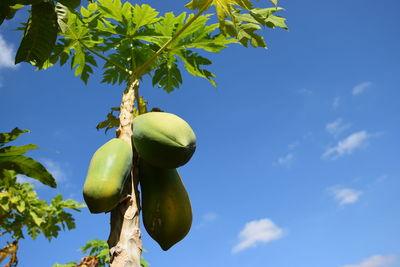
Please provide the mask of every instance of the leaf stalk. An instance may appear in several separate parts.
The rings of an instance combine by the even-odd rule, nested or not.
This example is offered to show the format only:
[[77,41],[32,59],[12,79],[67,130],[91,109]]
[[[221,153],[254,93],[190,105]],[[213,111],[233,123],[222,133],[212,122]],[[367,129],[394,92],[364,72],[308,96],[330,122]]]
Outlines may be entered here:
[[212,0],[208,0],[196,14],[173,36],[161,47],[159,49],[153,56],[142,65],[132,74],[136,77],[140,77],[144,74],[146,73],[146,68],[150,65],[167,49],[170,44],[174,41],[192,24],[202,13],[208,9],[212,2]]

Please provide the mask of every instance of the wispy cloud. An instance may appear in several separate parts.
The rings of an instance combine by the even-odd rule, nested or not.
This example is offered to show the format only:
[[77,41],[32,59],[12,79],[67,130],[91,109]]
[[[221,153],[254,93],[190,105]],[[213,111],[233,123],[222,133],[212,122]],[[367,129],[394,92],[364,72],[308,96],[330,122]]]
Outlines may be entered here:
[[335,199],[341,206],[354,203],[358,201],[363,192],[356,190],[348,188],[332,188],[330,191]]
[[[65,183],[67,180],[67,172],[66,172],[64,167],[59,163],[55,161],[48,159],[40,159],[39,162],[43,164],[47,170],[47,171],[51,173],[55,179],[58,185],[60,183]],[[28,177],[24,175],[17,175],[17,181],[21,183],[30,183],[34,185],[36,187],[41,187],[43,184],[36,180]]]
[[48,159],[44,159],[40,161],[53,176],[56,179],[57,183],[65,182],[67,179],[67,175],[61,164],[55,161]]
[[301,94],[306,95],[311,95],[313,92],[309,89],[303,88],[304,89],[300,89],[298,92]]
[[232,252],[235,253],[251,247],[256,247],[260,243],[267,243],[274,240],[281,238],[283,235],[283,230],[274,224],[272,220],[266,218],[263,219],[251,221],[246,224],[243,229],[239,234],[240,242],[232,248]]
[[14,53],[15,55],[14,49],[12,45],[7,43],[1,34],[0,35],[0,68],[17,68],[17,65],[14,64]]
[[333,109],[337,109],[339,107],[341,100],[342,99],[338,96],[339,97],[335,97],[332,103],[332,107]]
[[34,185],[34,187],[38,188],[39,186],[39,188],[45,185],[42,184],[42,183],[35,179],[28,177],[24,175],[20,175],[20,174],[16,176],[17,178],[17,182],[20,183],[29,183],[33,185]]
[[292,150],[299,146],[300,144],[300,142],[299,141],[295,141],[289,144],[288,145],[288,149]]
[[354,95],[358,95],[362,93],[366,90],[366,88],[370,87],[372,84],[371,82],[367,81],[368,82],[364,82],[359,84],[354,87],[353,86],[352,93]]
[[282,166],[289,167],[292,163],[294,159],[295,158],[293,153],[288,153],[287,155],[277,158],[279,159],[272,164],[275,166]]
[[339,118],[334,121],[330,123],[326,124],[325,128],[328,132],[329,133],[335,137],[339,136],[342,133],[351,127],[351,124],[349,123],[345,123],[344,124],[343,119]]
[[373,256],[363,260],[359,263],[347,265],[340,266],[343,267],[387,267],[392,266],[393,262],[394,264],[396,260],[396,258],[394,255],[384,256],[380,255],[377,255]]
[[213,222],[217,219],[218,215],[216,212],[211,211],[204,214],[201,218],[200,223],[195,227],[197,228],[201,228],[212,223]]
[[323,152],[322,158],[326,158],[335,159],[342,156],[350,154],[355,150],[365,145],[370,136],[372,136],[365,131],[360,131],[354,133],[350,135],[344,139],[338,142],[336,146],[328,148],[324,153]]

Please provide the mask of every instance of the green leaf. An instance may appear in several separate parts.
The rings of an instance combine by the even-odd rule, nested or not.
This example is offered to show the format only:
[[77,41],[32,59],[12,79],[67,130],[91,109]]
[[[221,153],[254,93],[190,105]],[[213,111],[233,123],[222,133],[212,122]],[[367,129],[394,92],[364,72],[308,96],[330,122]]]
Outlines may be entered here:
[[196,76],[202,77],[206,79],[214,86],[216,86],[216,82],[214,81],[215,75],[207,70],[201,68],[202,65],[211,65],[212,62],[206,58],[205,58],[201,56],[197,53],[195,53],[189,50],[185,50],[187,51],[181,51],[181,52],[177,54],[182,60],[185,64],[184,65],[186,69],[191,75]]
[[22,130],[18,128],[14,128],[10,133],[0,133],[0,146],[1,146],[7,143],[16,139],[21,135],[24,133],[26,133],[30,131],[28,130]]
[[22,174],[30,177],[39,181],[44,184],[54,188],[56,187],[56,182],[54,178],[46,169],[43,165],[33,159],[29,157],[18,155],[20,156],[4,156],[0,157],[0,169],[4,169],[13,170],[18,174]]
[[105,132],[106,134],[109,129],[115,128],[119,126],[119,118],[113,114],[115,110],[116,111],[118,111],[121,109],[117,108],[112,108],[110,113],[107,114],[107,119],[99,123],[96,127],[97,131],[98,130],[105,128]]
[[26,204],[25,206],[25,201],[20,201],[20,203],[18,203],[16,207],[17,207],[17,210],[21,213],[23,213],[25,210]]
[[278,0],[271,0],[269,1],[277,7],[278,5]]
[[179,86],[182,82],[182,79],[180,71],[176,63],[172,61],[167,61],[162,64],[156,69],[152,80],[153,86],[158,85],[158,87],[161,87],[168,92],[172,92],[175,88],[179,88]]
[[16,54],[15,63],[26,62],[33,64],[31,65],[41,66],[50,56],[56,40],[58,31],[57,18],[55,13],[54,6],[51,2],[43,2],[32,5],[32,11],[24,32],[23,38]]
[[118,22],[120,22],[123,20],[122,9],[122,4],[120,0],[98,0],[99,5],[98,6],[100,11],[104,18],[108,18],[113,19]]
[[45,221],[37,215],[34,211],[30,211],[29,213],[31,216],[34,222],[37,226],[39,226]]
[[203,7],[208,4],[210,6],[211,4],[209,0],[193,0],[191,1],[187,4],[184,6],[190,9],[196,10],[197,9],[201,9]]
[[266,26],[270,28],[274,28],[277,27],[282,28],[287,30],[288,28],[285,22],[286,19],[282,17],[273,15],[276,12],[284,9],[277,7],[275,8],[261,8],[263,9],[257,8],[253,9],[250,11],[250,15],[261,25]]
[[154,24],[160,20],[160,18],[157,18],[159,12],[158,12],[150,6],[145,4],[141,5],[142,6],[136,5],[133,9],[133,13],[132,11],[131,17],[129,17],[134,25],[134,27],[132,34],[138,31],[141,27]]
[[14,156],[21,155],[32,149],[37,149],[37,146],[33,144],[30,144],[22,146],[15,147],[17,146],[11,146],[0,148],[0,157],[7,156]]

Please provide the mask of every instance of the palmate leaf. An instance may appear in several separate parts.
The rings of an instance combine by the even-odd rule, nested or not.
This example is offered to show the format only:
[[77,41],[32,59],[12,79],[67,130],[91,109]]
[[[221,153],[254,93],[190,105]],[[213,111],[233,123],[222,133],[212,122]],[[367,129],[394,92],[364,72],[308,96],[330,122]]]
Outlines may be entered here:
[[[217,15],[221,25],[223,25],[224,22],[227,16],[233,17],[232,16],[232,11],[233,11],[235,7],[240,7],[246,10],[250,10],[253,6],[252,2],[249,0],[212,0],[211,2],[214,7],[215,5]],[[192,9],[199,9],[208,4],[209,4],[210,1],[204,0],[193,0],[187,4],[186,7]]]
[[205,69],[202,69],[201,66],[210,65],[212,64],[212,62],[206,58],[205,58],[201,56],[197,53],[195,53],[189,50],[184,50],[177,54],[182,60],[184,63],[186,69],[190,74],[194,76],[198,76],[206,79],[214,86],[216,86],[216,81],[212,78],[215,78],[215,75],[209,71]]
[[78,43],[76,43],[75,50],[75,52],[72,57],[71,64],[71,69],[75,69],[75,73],[74,71],[75,76],[80,76],[80,77],[85,84],[87,84],[89,77],[93,72],[93,70],[91,66],[97,67],[97,63],[95,59],[91,54],[89,51],[85,50],[83,46]]
[[118,117],[114,115],[114,112],[119,112],[120,110],[120,108],[115,107],[111,108],[111,110],[112,111],[107,114],[107,119],[99,123],[96,127],[97,130],[104,129],[105,127],[105,133],[107,133],[107,131],[113,128],[118,127],[120,122]]
[[56,40],[58,31],[57,18],[54,10],[54,6],[52,2],[40,2],[32,5],[31,15],[27,23],[21,43],[16,54],[15,61],[16,64],[22,62],[27,62],[37,66],[42,65],[50,56]]
[[247,13],[241,13],[241,10],[237,9],[232,12],[233,20],[226,20],[223,29],[229,36],[233,36],[237,38],[240,43],[246,47],[250,44],[251,46],[256,47],[267,47],[263,37],[259,35],[257,31],[262,29],[263,26],[271,28],[280,27],[278,28],[289,29],[285,23],[286,19],[273,14],[283,8],[256,8],[252,9]]
[[[141,27],[145,26],[152,25],[161,19],[158,16],[159,12],[158,12],[150,6],[145,4],[144,4],[140,6],[135,4],[134,8],[130,8],[131,12],[129,13],[130,17],[128,15],[124,14],[124,18],[132,22],[132,28],[128,28],[127,32],[129,36],[130,35],[133,35],[138,32]],[[129,2],[124,3],[124,7],[125,9],[125,5],[129,4]],[[125,14],[124,10],[123,11]]]
[[179,85],[182,84],[182,79],[180,71],[176,63],[176,61],[174,57],[170,57],[170,59],[161,64],[155,71],[152,80],[153,86],[157,85],[158,87],[162,88],[169,93],[173,91],[175,88],[179,88]]
[[[258,34],[258,30],[262,28],[261,26],[266,26],[272,28],[278,27],[287,29],[284,18],[278,16],[272,15],[272,13],[281,10],[278,6],[278,0],[269,0],[276,7],[272,8],[254,8],[252,2],[249,0],[212,0],[212,3],[216,8],[220,29],[223,34],[236,38],[243,45],[247,47],[249,43],[254,47],[267,47],[263,37]],[[192,9],[199,9],[209,2],[206,0],[193,0],[185,6]],[[251,22],[244,16],[252,17]]]
[[56,187],[56,183],[54,178],[46,169],[43,165],[33,159],[32,158],[20,155],[14,156],[4,156],[0,155],[0,169],[14,170],[18,174],[22,174],[30,177],[39,181],[44,184],[54,188]]

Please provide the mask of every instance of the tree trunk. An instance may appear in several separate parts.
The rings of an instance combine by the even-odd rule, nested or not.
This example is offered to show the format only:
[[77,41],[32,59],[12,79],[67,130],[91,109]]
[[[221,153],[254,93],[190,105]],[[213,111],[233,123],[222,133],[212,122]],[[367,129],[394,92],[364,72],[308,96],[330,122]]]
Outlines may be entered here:
[[[138,188],[138,173],[137,168],[138,156],[132,145],[133,151],[133,165],[130,176],[125,185],[123,197],[118,206],[111,211],[110,224],[111,228],[108,243],[110,250],[110,267],[141,267],[140,263],[142,248],[141,234],[139,221],[140,213],[140,200]],[[117,136],[131,144],[133,112],[133,108],[135,97],[135,93],[139,86],[139,80],[134,80],[129,83],[123,95],[120,110],[120,126],[117,131]]]

